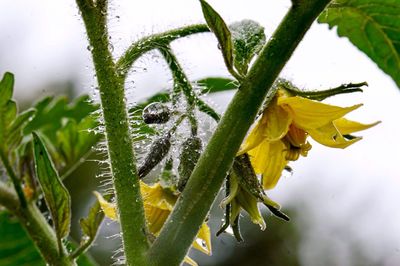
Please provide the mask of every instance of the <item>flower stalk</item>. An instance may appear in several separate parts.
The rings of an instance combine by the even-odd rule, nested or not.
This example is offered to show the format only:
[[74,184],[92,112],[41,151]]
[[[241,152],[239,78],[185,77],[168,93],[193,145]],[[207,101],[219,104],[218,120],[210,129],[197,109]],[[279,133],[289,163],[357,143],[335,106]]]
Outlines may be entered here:
[[[262,102],[270,91],[271,86],[301,40],[313,22],[323,10],[330,0],[307,0],[291,8],[265,47],[245,78],[230,104],[192,174],[181,197],[157,239],[149,250],[148,257],[151,265],[179,265],[185,256],[193,240],[198,229],[205,218],[232,164],[234,158],[245,135],[252,123]],[[169,245],[172,241],[176,245]]]

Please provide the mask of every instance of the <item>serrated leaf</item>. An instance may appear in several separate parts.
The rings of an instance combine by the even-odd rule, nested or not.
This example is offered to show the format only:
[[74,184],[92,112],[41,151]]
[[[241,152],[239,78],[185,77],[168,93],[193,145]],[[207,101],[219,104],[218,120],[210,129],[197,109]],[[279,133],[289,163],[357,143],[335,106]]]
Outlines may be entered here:
[[57,237],[60,241],[69,234],[71,218],[71,205],[69,192],[62,183],[46,149],[42,141],[35,132],[33,135],[33,144],[34,156],[36,175],[43,192],[44,198],[50,211]]
[[6,72],[3,77],[3,78],[0,82],[0,106],[4,105],[6,103],[10,100],[11,100],[13,94],[14,78],[13,74],[8,72]]
[[232,24],[229,26],[232,36],[234,59],[234,65],[240,74],[245,75],[247,74],[249,64],[255,55],[261,50],[264,45],[266,41],[266,37],[264,32],[264,28],[258,23],[252,20],[246,19]]
[[355,46],[366,54],[386,73],[391,76],[400,89],[400,15],[400,1],[394,0],[340,0],[333,3],[322,13],[318,19],[319,23],[328,23],[330,28],[337,26],[337,32],[339,36],[348,38]]
[[210,77],[206,78],[195,81],[199,86],[203,87],[201,91],[201,94],[210,93],[222,92],[223,91],[237,89],[238,87],[236,81],[233,80],[228,78],[218,77]]
[[225,63],[229,71],[233,71],[233,46],[231,37],[231,33],[228,27],[220,15],[204,0],[200,0],[201,5],[204,17],[210,30],[214,33],[216,37],[221,48],[221,52],[222,52]]

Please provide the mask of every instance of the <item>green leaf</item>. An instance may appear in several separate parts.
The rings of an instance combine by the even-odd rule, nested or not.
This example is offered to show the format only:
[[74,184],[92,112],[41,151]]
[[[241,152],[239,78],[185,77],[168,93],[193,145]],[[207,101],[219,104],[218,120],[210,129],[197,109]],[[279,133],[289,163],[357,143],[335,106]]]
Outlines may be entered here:
[[396,0],[340,0],[333,3],[322,13],[318,19],[319,23],[328,23],[330,28],[337,26],[337,31],[338,35],[348,37],[351,42],[359,49],[369,56],[384,72],[391,76],[400,89],[400,15],[400,1]]
[[11,100],[13,94],[14,78],[13,74],[8,72],[6,72],[3,77],[3,78],[0,82],[0,106],[4,105],[6,103],[10,100]]
[[12,218],[5,212],[1,212],[0,215],[0,265],[4,265],[33,266],[44,266],[45,264],[33,243],[17,220]]
[[201,91],[201,94],[210,93],[222,92],[223,91],[237,89],[238,87],[236,81],[228,78],[218,77],[209,77],[207,78],[206,78],[195,81],[199,86],[203,87]]
[[33,144],[36,174],[43,192],[44,198],[52,216],[53,223],[59,243],[60,244],[62,239],[69,235],[71,216],[71,206],[69,193],[61,181],[55,168],[43,143],[36,133],[33,133]]
[[201,5],[204,17],[210,29],[215,35],[221,48],[221,50],[226,66],[231,73],[234,72],[233,67],[233,48],[231,36],[231,33],[228,27],[220,15],[204,0],[200,0]]
[[19,114],[10,126],[9,133],[9,137],[8,135],[7,141],[11,147],[16,147],[21,142],[22,138],[22,129],[25,124],[35,115],[36,111],[35,109],[29,109]]
[[102,210],[98,201],[96,200],[91,208],[90,208],[88,216],[85,218],[81,218],[79,222],[83,233],[92,240],[94,240],[97,234],[99,227],[101,224],[104,218],[104,213],[100,210]]
[[266,37],[264,32],[264,28],[258,23],[252,20],[244,20],[237,22],[230,25],[229,28],[231,32],[234,51],[234,65],[240,74],[245,75],[247,74],[249,64],[255,55],[261,50],[264,45],[266,41]]
[[16,118],[17,112],[17,107],[15,102],[11,100],[8,100],[7,102],[2,105],[0,105],[0,150],[3,150],[7,154],[8,149],[7,140],[10,131],[9,129],[11,124],[14,120]]

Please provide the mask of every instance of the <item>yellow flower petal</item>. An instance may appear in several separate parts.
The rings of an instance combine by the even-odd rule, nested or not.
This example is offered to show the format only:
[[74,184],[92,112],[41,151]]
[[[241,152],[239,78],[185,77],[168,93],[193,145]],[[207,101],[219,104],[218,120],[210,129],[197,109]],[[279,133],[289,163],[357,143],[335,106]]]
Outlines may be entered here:
[[244,154],[258,145],[264,140],[264,134],[263,130],[264,124],[262,123],[262,119],[258,120],[256,125],[250,132],[247,137],[245,141],[240,148],[240,149],[237,154],[237,156]]
[[208,255],[211,255],[211,236],[210,229],[206,223],[203,223],[198,233],[196,238],[204,242],[205,246],[202,245],[195,240],[192,245],[195,248]]
[[192,259],[188,256],[185,256],[184,261],[186,263],[192,266],[198,266],[198,264]]
[[282,172],[288,161],[286,159],[287,148],[285,144],[281,141],[272,142],[264,141],[261,145],[257,146],[254,150],[249,151],[250,159],[256,173],[260,173],[263,174],[262,182],[264,189],[271,189],[276,186],[277,183],[281,176]]
[[360,104],[348,107],[340,107],[326,104],[297,96],[293,97],[281,98],[278,99],[278,104],[292,115],[293,120],[296,125],[305,130],[319,128],[333,121],[342,117],[348,113],[362,106],[362,104]]
[[317,129],[309,130],[309,133],[312,138],[316,141],[323,145],[334,148],[345,148],[361,139],[360,137],[355,138],[350,140],[346,140],[343,136],[337,129],[333,123],[331,123]]
[[142,196],[145,203],[161,209],[168,210],[172,210],[177,198],[177,197],[161,186],[160,183],[155,183],[154,185],[150,186],[141,181],[140,184]]
[[340,133],[343,135],[349,134],[360,131],[365,130],[374,126],[380,123],[380,121],[370,124],[364,124],[354,121],[349,120],[344,118],[340,118],[332,122],[334,123],[334,124]]
[[255,172],[259,174],[264,172],[267,166],[266,164],[266,160],[267,162],[270,151],[270,142],[265,140],[262,142],[252,150],[248,151],[248,153],[250,157],[251,163],[255,171]]
[[263,131],[264,138],[270,141],[275,141],[283,138],[288,131],[291,123],[292,119],[288,112],[279,106],[273,104],[267,108],[263,115],[266,119],[266,122]]
[[107,202],[99,192],[95,191],[94,190],[94,195],[96,196],[99,203],[106,217],[107,217],[113,220],[118,220],[117,215],[116,209],[116,205],[112,203]]
[[170,213],[170,211],[151,206],[145,202],[144,205],[146,219],[149,230],[151,233],[157,236],[162,228]]

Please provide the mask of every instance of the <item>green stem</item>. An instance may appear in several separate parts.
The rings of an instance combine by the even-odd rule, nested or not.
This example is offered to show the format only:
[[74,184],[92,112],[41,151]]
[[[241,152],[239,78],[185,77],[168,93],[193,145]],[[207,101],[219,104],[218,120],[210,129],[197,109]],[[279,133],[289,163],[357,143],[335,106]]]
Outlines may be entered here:
[[159,235],[149,251],[148,256],[151,265],[179,265],[182,261],[193,241],[201,224],[204,220],[221,186],[224,179],[232,164],[234,158],[244,137],[255,118],[256,114],[276,78],[311,25],[329,2],[329,0],[304,0],[301,4],[291,8],[267,44],[261,52],[226,111],[204,152],[200,158],[185,189]]
[[106,26],[106,12],[93,7],[84,0],[77,0],[86,29],[90,45],[99,86],[100,95],[105,127],[106,138],[118,210],[123,242],[127,265],[146,265],[146,257],[145,255],[149,245],[147,238],[147,231],[142,197],[140,191],[139,179],[137,173],[136,164],[129,127],[128,118],[124,94],[124,79],[118,74],[109,49],[108,34]]
[[209,28],[204,24],[197,24],[184,27],[153,35],[144,38],[136,42],[130,46],[127,50],[121,57],[116,64],[116,68],[119,73],[120,77],[125,77],[127,73],[137,59],[145,53],[151,50],[156,49],[163,47],[173,41],[177,39],[198,33],[209,32]]
[[8,175],[11,179],[14,186],[14,188],[17,194],[20,201],[22,207],[24,208],[27,206],[27,202],[24,194],[22,190],[21,183],[19,179],[17,177],[15,173],[10,164],[8,157],[1,151],[0,152],[0,158],[5,168]]
[[2,182],[0,182],[0,205],[6,207],[10,212],[18,217],[21,224],[35,244],[41,255],[48,265],[59,265],[64,266],[76,265],[74,261],[69,259],[66,255],[67,253],[64,248],[60,254],[57,243],[57,239],[54,231],[47,222],[43,215],[34,203],[30,203],[24,208],[21,207],[18,197],[14,191],[8,186]]

